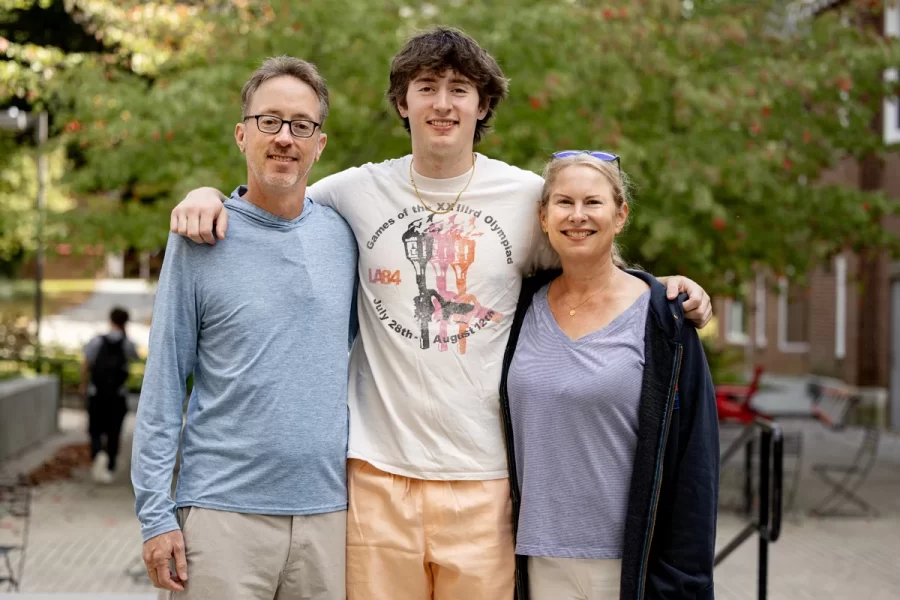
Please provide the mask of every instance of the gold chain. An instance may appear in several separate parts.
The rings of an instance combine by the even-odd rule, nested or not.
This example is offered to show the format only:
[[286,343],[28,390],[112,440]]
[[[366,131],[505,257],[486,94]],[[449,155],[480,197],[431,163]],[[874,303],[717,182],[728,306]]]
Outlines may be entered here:
[[[610,284],[615,277],[618,269],[616,268],[608,281],[601,289],[594,293],[589,295],[586,299],[574,306],[569,305],[566,301],[564,294],[561,297],[564,304],[570,309],[569,313],[570,317],[574,317],[576,314],[576,309],[584,304],[593,297],[598,294],[604,291]],[[565,293],[568,293],[569,289],[567,284]]]
[[466,190],[471,182],[474,175],[476,156],[474,152],[472,155],[472,168],[470,176],[464,188],[460,191],[455,199],[448,209],[442,211],[433,209],[425,203],[420,194],[413,177],[413,160],[411,160],[409,170],[410,180],[419,201],[423,207],[434,214],[446,214],[453,211],[454,208],[461,196]]

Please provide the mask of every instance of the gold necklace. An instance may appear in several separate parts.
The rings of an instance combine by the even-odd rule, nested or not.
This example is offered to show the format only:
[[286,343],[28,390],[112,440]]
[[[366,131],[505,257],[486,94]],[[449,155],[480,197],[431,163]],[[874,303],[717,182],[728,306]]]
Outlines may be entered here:
[[410,161],[409,173],[411,183],[414,188],[417,198],[423,207],[434,214],[446,214],[453,211],[454,208],[461,196],[466,190],[471,182],[474,175],[476,156],[474,152],[472,155],[472,171],[468,180],[465,186],[458,194],[456,198],[446,210],[436,210],[427,205],[421,196],[414,180],[413,173],[413,160]]
[[[574,306],[569,305],[566,301],[564,294],[561,297],[561,299],[566,306],[570,309],[569,313],[570,317],[574,317],[576,314],[576,309],[584,304],[593,297],[598,294],[604,291],[610,284],[615,277],[617,269],[616,268],[611,276],[608,281],[601,289],[594,293],[589,295],[586,299]],[[567,285],[565,294],[569,292],[568,285]]]

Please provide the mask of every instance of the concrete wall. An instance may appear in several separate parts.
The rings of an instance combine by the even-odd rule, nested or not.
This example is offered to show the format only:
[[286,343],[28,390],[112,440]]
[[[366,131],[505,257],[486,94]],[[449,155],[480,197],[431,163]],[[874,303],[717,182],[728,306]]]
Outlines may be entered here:
[[47,438],[57,431],[57,410],[59,398],[59,383],[57,377],[45,375],[33,378],[23,378],[4,381],[0,381],[0,462]]

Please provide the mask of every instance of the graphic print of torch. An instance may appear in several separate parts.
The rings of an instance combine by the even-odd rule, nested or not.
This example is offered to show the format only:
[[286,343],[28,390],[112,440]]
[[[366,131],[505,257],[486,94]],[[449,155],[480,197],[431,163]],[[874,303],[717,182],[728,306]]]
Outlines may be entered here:
[[420,349],[426,349],[430,348],[430,341],[429,324],[433,315],[434,307],[431,300],[432,291],[428,289],[426,278],[427,273],[426,268],[432,256],[434,239],[421,231],[423,221],[419,219],[410,224],[406,232],[402,235],[402,239],[406,256],[412,264],[416,277],[416,281],[419,293],[414,299],[415,315],[420,327]]
[[[456,276],[456,284],[458,297],[460,300],[469,299],[467,291],[467,273],[470,266],[474,261],[475,257],[475,240],[470,237],[456,234],[454,237],[455,247],[455,260],[451,265]],[[466,350],[466,339],[464,335],[469,326],[467,322],[460,322],[458,326],[459,344],[459,354],[465,354]]]

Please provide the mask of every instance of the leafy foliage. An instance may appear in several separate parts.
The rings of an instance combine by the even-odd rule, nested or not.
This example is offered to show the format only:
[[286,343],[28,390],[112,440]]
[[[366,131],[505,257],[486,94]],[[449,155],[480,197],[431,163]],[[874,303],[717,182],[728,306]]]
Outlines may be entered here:
[[[480,152],[538,171],[552,151],[564,148],[602,148],[619,153],[637,191],[625,240],[629,259],[657,272],[686,272],[716,291],[748,278],[758,263],[788,274],[806,272],[811,265],[844,248],[899,248],[880,223],[898,207],[884,195],[819,183],[821,174],[843,157],[871,156],[885,150],[873,129],[883,95],[898,92],[883,81],[884,69],[900,64],[900,48],[873,28],[883,9],[881,1],[845,2],[787,35],[773,35],[784,16],[774,0],[615,1],[593,0],[499,0],[490,4],[457,0],[431,4],[359,0],[305,1],[103,2],[70,1],[104,47],[100,52],[68,52],[11,38],[0,50],[16,68],[0,72],[0,98],[11,93],[53,106],[58,137],[73,164],[65,183],[92,209],[69,213],[69,238],[116,247],[158,248],[164,244],[170,207],[194,186],[212,185],[227,191],[244,181],[246,168],[233,140],[241,85],[265,56],[289,53],[315,62],[331,84],[332,100],[328,148],[313,173],[314,178],[369,161],[377,161],[409,152],[408,136],[383,98],[391,57],[409,35],[432,24],[449,24],[466,30],[497,58],[511,81],[511,92]],[[59,2],[1,0],[0,25],[13,6],[54,5]]]

